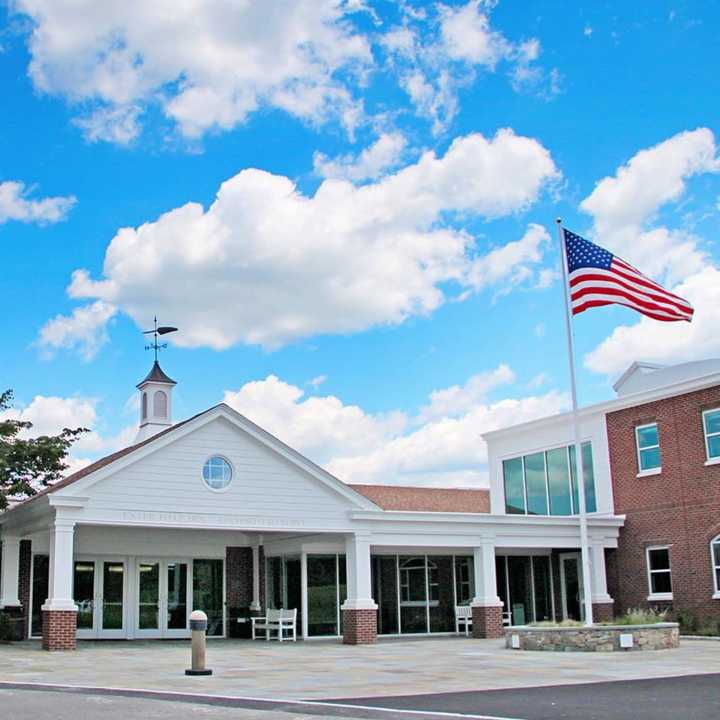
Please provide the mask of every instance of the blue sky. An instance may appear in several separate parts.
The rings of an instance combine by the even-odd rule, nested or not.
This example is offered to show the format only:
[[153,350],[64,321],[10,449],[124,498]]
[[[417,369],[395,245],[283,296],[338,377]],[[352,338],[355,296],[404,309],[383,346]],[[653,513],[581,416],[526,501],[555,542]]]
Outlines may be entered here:
[[720,9],[716,2],[592,3],[572,7],[560,2],[275,2],[244,12],[231,3],[189,3],[152,15],[142,4],[18,0],[0,8],[0,70],[5,110],[0,117],[0,249],[6,299],[1,377],[17,394],[14,413],[35,421],[40,432],[79,422],[94,431],[74,453],[73,468],[132,440],[136,418],[132,391],[151,363],[140,332],[157,312],[161,321],[182,328],[161,363],[177,381],[174,413],[177,420],[224,399],[348,481],[481,485],[487,472],[480,432],[561,409],[568,402],[562,297],[553,220],[559,214],[573,230],[591,237],[690,299],[698,310],[692,327],[651,323],[620,307],[590,311],[575,321],[582,403],[609,398],[612,379],[633,359],[672,362],[719,355],[720,257],[715,240],[720,207],[717,140],[720,99],[716,54]]

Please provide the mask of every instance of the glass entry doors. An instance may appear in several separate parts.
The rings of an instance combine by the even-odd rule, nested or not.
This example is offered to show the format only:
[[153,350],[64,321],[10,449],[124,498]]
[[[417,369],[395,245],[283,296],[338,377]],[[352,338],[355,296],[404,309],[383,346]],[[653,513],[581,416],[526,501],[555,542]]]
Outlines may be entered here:
[[74,566],[74,599],[78,606],[77,625],[77,637],[82,638],[121,638],[126,636],[126,610],[124,601],[126,576],[126,563],[122,560],[96,559],[76,560]]
[[189,561],[148,560],[140,559],[136,564],[137,611],[135,633],[137,637],[189,637],[188,620],[188,608],[191,600],[189,578]]
[[582,621],[584,617],[584,604],[583,581],[579,553],[568,553],[559,555],[560,562],[562,597],[563,618]]

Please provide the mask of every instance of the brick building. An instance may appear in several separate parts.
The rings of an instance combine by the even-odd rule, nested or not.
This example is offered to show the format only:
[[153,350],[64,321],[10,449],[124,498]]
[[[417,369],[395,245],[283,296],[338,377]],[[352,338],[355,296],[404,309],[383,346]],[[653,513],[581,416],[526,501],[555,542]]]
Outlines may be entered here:
[[[617,398],[579,410],[583,443],[591,454],[596,495],[624,521],[616,550],[605,550],[607,592],[604,600],[593,593],[596,619],[640,606],[668,610],[688,625],[720,620],[720,360],[706,360],[665,367],[647,363],[633,363],[614,385]],[[547,502],[551,507],[555,448],[567,445],[572,439],[571,415],[563,414],[486,434],[490,460],[492,507],[505,507],[506,512],[531,512],[527,487],[531,480],[528,469],[545,478]],[[515,491],[511,463],[519,461],[525,480],[525,499]],[[588,509],[591,517],[603,512],[602,503],[589,494]],[[563,616],[580,615],[579,602],[570,609],[563,607]],[[572,571],[578,599],[583,595],[581,582]],[[564,569],[555,567],[556,578]]]

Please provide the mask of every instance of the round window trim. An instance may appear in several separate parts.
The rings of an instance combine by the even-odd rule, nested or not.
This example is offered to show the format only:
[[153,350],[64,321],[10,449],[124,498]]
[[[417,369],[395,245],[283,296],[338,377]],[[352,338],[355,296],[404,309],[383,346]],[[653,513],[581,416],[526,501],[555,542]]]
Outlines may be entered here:
[[[201,476],[204,484],[207,489],[213,492],[220,493],[227,491],[231,484],[234,477],[234,469],[232,464],[225,456],[218,454],[212,454],[204,463],[201,470]],[[212,482],[221,483],[216,485],[211,484]]]

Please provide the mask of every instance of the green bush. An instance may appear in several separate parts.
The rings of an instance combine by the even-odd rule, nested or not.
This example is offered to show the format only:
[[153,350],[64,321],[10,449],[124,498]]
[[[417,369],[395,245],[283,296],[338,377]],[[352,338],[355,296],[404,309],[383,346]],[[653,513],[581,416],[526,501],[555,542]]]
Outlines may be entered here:
[[681,634],[703,636],[720,636],[720,620],[712,618],[700,617],[689,611],[680,611],[677,616],[677,621],[680,625]]
[[542,621],[531,623],[530,622],[530,626],[535,627],[545,627],[549,628],[556,627],[579,627],[583,626],[583,623],[579,621],[570,619],[566,619],[561,621]]
[[4,613],[0,612],[0,642],[4,642],[12,640],[12,634],[13,630],[12,625],[8,616]]

